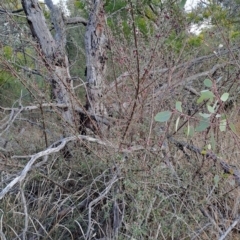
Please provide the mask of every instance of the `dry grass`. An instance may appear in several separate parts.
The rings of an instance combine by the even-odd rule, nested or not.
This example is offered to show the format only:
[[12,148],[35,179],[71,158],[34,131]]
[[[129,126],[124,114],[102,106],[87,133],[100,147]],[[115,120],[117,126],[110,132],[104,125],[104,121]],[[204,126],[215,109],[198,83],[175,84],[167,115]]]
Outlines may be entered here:
[[[199,109],[196,102],[199,97],[184,88],[190,85],[198,93],[204,89],[203,81],[207,76],[214,81],[218,80],[215,74],[227,79],[218,88],[219,93],[229,91],[238,103],[237,89],[238,65],[235,65],[230,80],[224,67],[211,74],[188,81],[188,77],[203,72],[216,64],[219,59],[210,58],[198,63],[181,64],[199,56],[201,50],[191,52],[187,47],[179,52],[171,50],[170,46],[164,47],[171,28],[165,21],[161,30],[162,37],[150,36],[147,42],[143,35],[138,35],[138,45],[139,63],[137,60],[134,41],[125,37],[123,33],[119,33],[119,38],[111,39],[112,46],[107,79],[109,83],[105,88],[104,103],[107,107],[113,123],[109,129],[104,129],[101,139],[105,145],[80,140],[67,144],[72,154],[71,158],[64,157],[62,151],[49,155],[47,161],[40,157],[24,180],[14,186],[0,203],[0,239],[51,239],[55,240],[70,239],[88,240],[93,239],[143,240],[172,239],[204,239],[208,240],[219,239],[239,216],[239,206],[240,198],[239,187],[232,174],[224,172],[219,161],[208,160],[205,154],[200,154],[177,146],[167,140],[167,135],[175,132],[176,119],[181,114],[175,110],[175,101],[181,101],[183,109],[179,126],[187,120],[192,127],[199,123],[199,115],[192,113],[206,111],[206,105]],[[67,126],[60,119],[56,108],[47,108],[42,112],[21,113],[2,137],[0,154],[1,190],[19,174],[30,159],[30,155],[41,151],[63,137],[63,130]],[[234,167],[240,169],[239,156],[239,108],[236,106],[231,109],[221,109],[221,114],[226,113],[228,121],[235,123],[237,135],[228,128],[226,132],[220,132],[218,124],[212,123],[210,131],[198,132],[191,138],[186,136],[187,122],[174,136],[175,140],[187,142],[200,149],[211,143],[211,131],[216,141],[215,154]],[[171,119],[165,124],[154,122],[154,116],[162,110],[170,110],[174,113]],[[239,222],[226,237],[230,239],[239,239],[240,231]],[[1,113],[2,124],[4,119],[10,113]],[[99,138],[94,133],[88,130],[87,135]],[[137,146],[141,146],[140,150],[133,150]],[[140,64],[139,73],[136,67]],[[73,135],[79,132],[73,130]]]

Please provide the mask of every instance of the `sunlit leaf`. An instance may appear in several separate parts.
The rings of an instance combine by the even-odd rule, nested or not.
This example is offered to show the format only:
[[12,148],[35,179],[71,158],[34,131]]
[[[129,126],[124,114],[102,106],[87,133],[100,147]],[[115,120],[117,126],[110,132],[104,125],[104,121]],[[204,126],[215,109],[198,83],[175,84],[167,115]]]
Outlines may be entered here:
[[198,104],[204,101],[205,100],[211,99],[209,100],[212,101],[215,96],[214,95],[211,91],[207,90],[203,90],[202,92],[201,90],[201,95],[199,99],[197,101]]
[[175,132],[176,130],[177,132],[178,128],[180,117],[178,117],[176,121],[175,128]]
[[207,105],[207,108],[210,113],[215,113],[215,108],[209,105]]
[[155,116],[154,120],[155,118],[155,121],[160,122],[165,122],[169,120],[171,116],[172,112],[168,111],[162,111],[164,112],[160,112]]
[[220,119],[220,123],[219,127],[220,131],[223,131],[221,132],[226,131],[226,126],[227,124],[226,119],[222,119],[221,121]]
[[204,113],[200,113],[198,114],[204,118],[208,118],[211,117],[211,114]]
[[182,103],[183,102],[177,101],[176,104],[176,109],[180,112],[182,112],[182,105],[181,107]]
[[225,93],[221,96],[221,100],[224,102],[227,101],[228,97],[229,97],[229,93]]

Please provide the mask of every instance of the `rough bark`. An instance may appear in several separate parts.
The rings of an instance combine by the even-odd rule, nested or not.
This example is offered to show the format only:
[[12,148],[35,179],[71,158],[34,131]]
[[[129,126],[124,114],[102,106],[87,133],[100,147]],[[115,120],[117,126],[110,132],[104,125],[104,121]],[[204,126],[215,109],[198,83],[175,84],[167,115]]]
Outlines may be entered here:
[[87,60],[87,95],[87,110],[96,115],[103,115],[103,116],[107,114],[106,108],[103,102],[103,96],[105,79],[106,63],[107,58],[106,54],[107,46],[107,40],[105,32],[105,14],[102,0],[95,0],[93,8],[90,14],[89,20],[86,31],[85,38],[85,44]]
[[62,111],[62,117],[64,121],[72,127],[74,127],[77,120],[76,115],[74,111],[74,107],[77,103],[74,97],[74,94],[71,77],[69,71],[69,67],[68,58],[65,52],[65,48],[66,40],[64,23],[62,15],[60,9],[52,4],[51,0],[46,0],[46,3],[49,8],[51,12],[51,17],[52,21],[55,31],[55,36],[53,37],[47,25],[41,8],[37,0],[22,0],[22,5],[25,13],[33,36],[36,40],[39,45],[39,49],[40,55],[47,68],[49,71],[49,78],[51,79],[52,89],[55,101],[59,104],[65,104],[70,106]]

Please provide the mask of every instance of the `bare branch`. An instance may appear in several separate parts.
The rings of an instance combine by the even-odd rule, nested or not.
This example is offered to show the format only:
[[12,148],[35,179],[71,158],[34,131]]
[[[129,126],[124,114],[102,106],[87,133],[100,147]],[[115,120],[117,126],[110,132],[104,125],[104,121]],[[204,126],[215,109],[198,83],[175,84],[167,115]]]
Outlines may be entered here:
[[7,13],[8,14],[12,14],[21,12],[25,11],[23,9],[11,10],[0,9],[0,14]]
[[[235,179],[237,184],[240,186],[240,171],[236,168],[231,166],[222,159],[211,152],[209,152],[205,154],[206,158],[211,159],[215,162],[218,162],[222,168],[225,172],[231,174]],[[175,139],[170,135],[167,137],[169,140],[169,141],[176,145],[179,149],[183,151],[184,148],[186,148],[193,152],[197,154],[202,155],[201,150],[197,147],[193,145],[191,145],[185,142],[178,141]]]
[[86,235],[86,239],[91,239],[91,238],[90,234],[91,236],[92,224],[91,217],[92,211],[92,207],[104,198],[111,189],[114,183],[118,180],[117,175],[116,173],[113,178],[110,181],[105,189],[100,193],[99,197],[98,197],[90,202],[89,206],[88,217],[88,229]]
[[240,220],[240,216],[234,221],[233,222],[226,231],[219,239],[220,240],[224,240],[233,228],[237,225]]
[[80,23],[84,25],[85,26],[87,26],[87,20],[85,18],[81,17],[71,17],[73,18],[69,18],[65,20],[65,23],[68,24],[76,24]]
[[[112,123],[108,120],[107,120],[106,116],[97,115],[89,112],[80,107],[76,106],[72,106],[76,112],[81,113],[90,117],[94,120],[98,122],[100,122],[108,126],[112,125],[110,124]],[[30,111],[34,110],[39,109],[42,107],[53,107],[58,108],[65,109],[69,108],[69,105],[65,104],[55,103],[44,103],[40,105],[29,106],[23,107],[21,108],[21,112],[24,111]],[[19,111],[19,108],[5,108],[0,106],[0,110],[4,112],[6,111],[10,111],[14,113],[15,111]],[[1,126],[0,128],[1,130]]]
[[[30,160],[24,168],[20,174],[20,175],[13,179],[0,193],[0,200],[10,191],[13,186],[20,182],[24,180],[28,172],[32,169],[33,165],[39,158],[47,156],[53,153],[59,152],[59,151],[63,149],[68,142],[72,141],[83,140],[94,143],[97,143],[104,146],[110,147],[116,150],[117,151],[119,151],[119,146],[115,145],[111,144],[113,143],[103,141],[99,139],[88,136],[83,135],[79,135],[77,136],[73,136],[65,138],[54,143],[51,146],[45,150],[32,155]],[[144,146],[133,146],[126,149],[120,149],[120,152],[125,153],[132,153],[130,152],[146,149]],[[156,149],[149,148],[149,150],[156,151]]]

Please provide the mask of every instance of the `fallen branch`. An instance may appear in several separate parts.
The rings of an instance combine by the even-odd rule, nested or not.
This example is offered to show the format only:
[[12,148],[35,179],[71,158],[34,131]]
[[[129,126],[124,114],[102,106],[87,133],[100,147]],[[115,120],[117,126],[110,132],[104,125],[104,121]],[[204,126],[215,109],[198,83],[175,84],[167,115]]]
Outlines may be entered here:
[[[38,159],[42,157],[45,157],[53,153],[59,152],[60,150],[64,148],[67,143],[71,141],[83,140],[94,143],[97,143],[104,146],[110,147],[114,149],[117,151],[124,153],[132,153],[130,152],[146,149],[144,146],[136,146],[130,147],[126,149],[120,149],[119,151],[119,146],[115,145],[111,144],[113,143],[103,141],[99,139],[88,136],[83,135],[79,135],[77,136],[73,136],[62,139],[54,143],[48,148],[45,150],[35,154],[31,155],[31,158],[20,174],[20,175],[13,179],[0,193],[0,200],[9,192],[14,185],[24,180],[28,172],[32,169],[33,165],[37,160]],[[151,148],[150,151],[156,151],[156,149]],[[15,159],[18,156],[14,156]]]
[[[211,159],[215,162],[219,162],[220,164],[220,165],[225,172],[232,175],[235,179],[235,180],[239,187],[240,185],[240,171],[234,167],[231,166],[224,161],[215,154],[211,152],[207,152],[204,156],[209,159]],[[168,140],[178,147],[181,151],[184,151],[184,148],[186,148],[191,151],[197,154],[203,155],[201,150],[197,147],[193,145],[191,145],[185,142],[182,142],[178,141],[171,136],[169,136],[171,135],[167,136]]]
[[240,220],[240,216],[234,221],[233,222],[226,231],[218,240],[224,240],[233,228],[237,225]]
[[[21,109],[21,113],[23,111],[30,111],[34,110],[39,109],[42,107],[53,107],[57,108],[66,109],[69,107],[67,104],[53,103],[42,103],[44,104],[40,104],[32,106],[26,106],[21,108]],[[99,115],[94,114],[87,111],[80,107],[74,107],[74,110],[79,113],[81,113],[90,117],[94,120],[98,122],[100,122],[108,126],[112,125],[110,124],[112,123],[108,120],[107,120],[105,116],[104,117]],[[3,107],[0,106],[0,111],[4,112],[7,111],[7,112],[9,111],[13,112],[18,111],[20,110],[19,108],[15,108]]]

